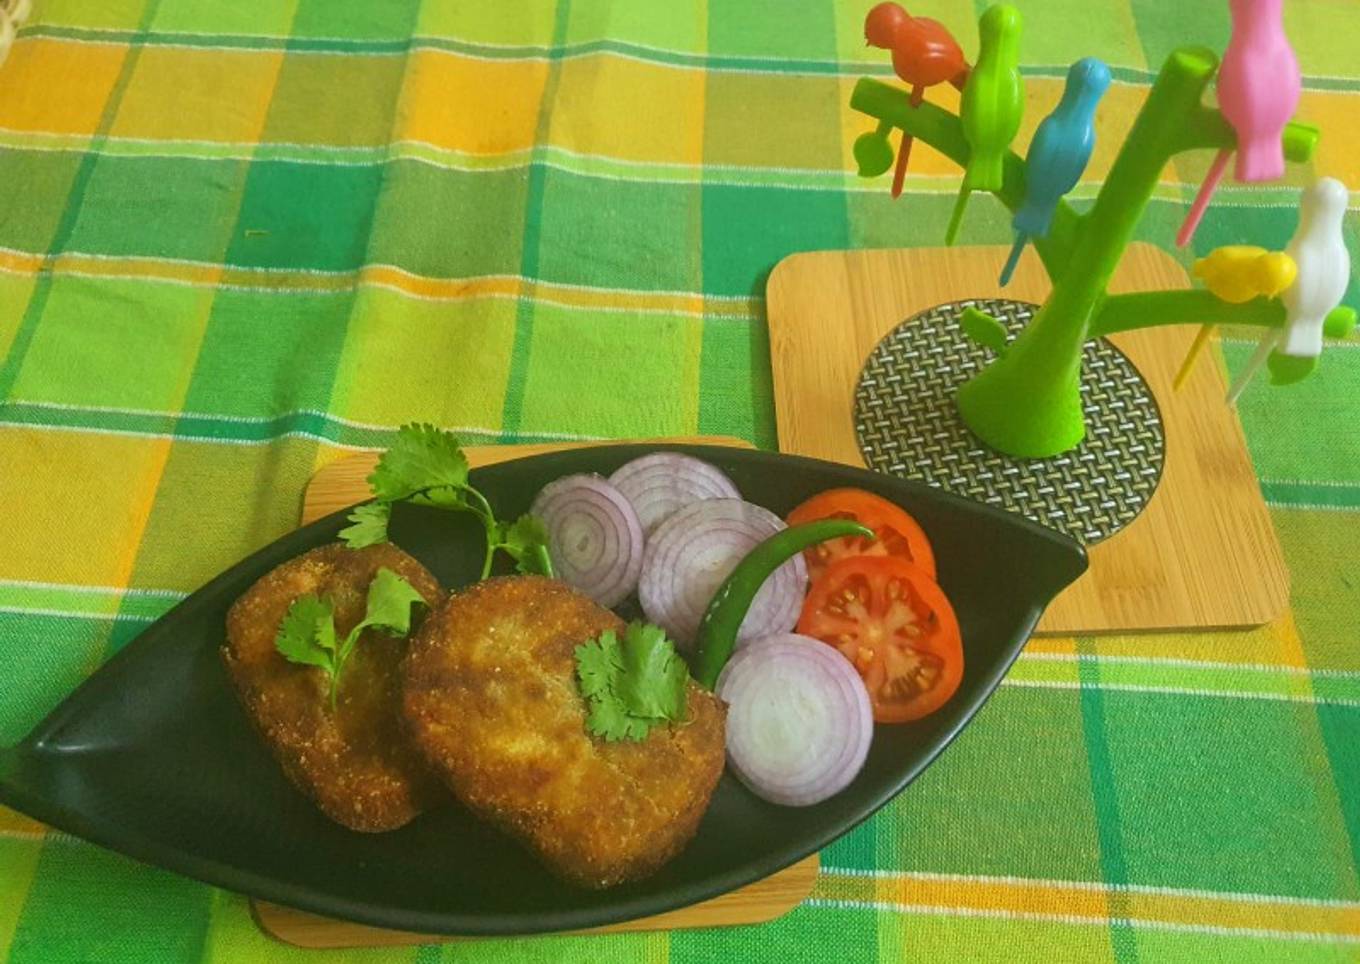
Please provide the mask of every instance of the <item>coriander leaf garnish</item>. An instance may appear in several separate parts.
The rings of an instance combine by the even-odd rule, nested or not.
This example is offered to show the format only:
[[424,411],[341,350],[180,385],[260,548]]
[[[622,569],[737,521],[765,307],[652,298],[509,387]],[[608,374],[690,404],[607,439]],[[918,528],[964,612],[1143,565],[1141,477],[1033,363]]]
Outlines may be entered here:
[[608,697],[612,680],[622,669],[619,640],[613,630],[607,630],[597,638],[575,647],[575,655],[581,691],[588,698],[604,699]]
[[353,524],[340,531],[339,536],[350,549],[358,549],[388,541],[387,530],[391,509],[390,503],[380,502],[371,502],[356,507],[346,518]]
[[689,677],[688,669],[660,627],[635,623],[630,626],[621,650],[622,672],[616,679],[615,692],[630,715],[638,717],[676,719],[683,715],[685,707],[685,686]]
[[412,423],[401,427],[391,447],[384,452],[368,481],[376,502],[356,508],[348,518],[353,524],[339,533],[351,549],[386,541],[391,502],[404,501],[448,510],[470,512],[479,519],[486,533],[486,550],[481,578],[489,575],[496,550],[504,551],[514,559],[519,572],[553,576],[553,569],[547,546],[547,533],[540,521],[526,514],[511,525],[498,521],[487,499],[468,482],[468,462],[455,436],[432,425]]
[[329,703],[334,711],[342,671],[364,628],[375,628],[397,637],[404,637],[410,630],[411,607],[416,603],[424,603],[423,597],[398,574],[384,567],[379,569],[369,586],[365,618],[348,633],[343,642],[339,642],[334,622],[334,607],[331,602],[310,594],[300,597],[291,604],[275,637],[276,648],[290,662],[321,667],[329,677]]
[[455,436],[428,424],[412,423],[401,427],[393,444],[383,455],[368,480],[373,493],[379,500],[388,502],[406,499],[430,490],[448,489],[457,490],[467,486],[468,463]]
[[543,522],[535,516],[526,514],[501,530],[498,546],[515,560],[517,571],[524,574],[553,575],[552,563],[548,553],[548,532]]
[[[333,624],[333,608],[330,602],[309,594],[295,600],[286,613],[275,639],[276,648],[291,662],[320,666],[330,671],[335,659],[335,636]],[[322,636],[320,631],[323,626],[330,626],[329,635]]]
[[688,670],[661,628],[634,621],[624,632],[622,640],[611,630],[576,647],[575,656],[580,689],[587,702],[587,731],[610,742],[645,739],[654,726],[686,719]]
[[650,731],[650,722],[628,716],[619,702],[607,700],[591,700],[588,707],[587,730],[609,742],[616,742],[624,739],[638,741],[644,740]]
[[361,626],[381,628],[390,635],[401,637],[409,633],[411,608],[415,603],[424,604],[424,597],[403,578],[392,570],[381,566],[370,584],[367,599],[366,617]]

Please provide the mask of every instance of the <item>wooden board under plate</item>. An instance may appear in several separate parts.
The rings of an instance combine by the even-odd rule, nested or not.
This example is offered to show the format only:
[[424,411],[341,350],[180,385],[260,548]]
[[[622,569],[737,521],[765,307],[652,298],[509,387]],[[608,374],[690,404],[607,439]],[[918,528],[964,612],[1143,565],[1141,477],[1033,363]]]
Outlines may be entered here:
[[[790,911],[809,896],[818,873],[818,857],[814,854],[777,874],[707,901],[661,914],[589,930],[580,933],[610,933],[751,924],[769,921]],[[258,924],[268,934],[287,943],[309,948],[337,948],[395,946],[433,943],[464,939],[387,930],[328,918],[263,901],[252,901],[252,912]],[[363,453],[334,462],[316,473],[306,490],[300,522],[304,524],[370,497],[366,480],[377,460],[378,453]],[[473,467],[584,444],[569,444],[465,447]],[[698,443],[748,447],[748,443],[734,438],[711,437],[647,440],[656,443]]]
[[[1223,402],[1227,386],[1215,353],[1207,353],[1181,392],[1172,392],[1171,381],[1195,334],[1193,325],[1125,333],[1111,339],[1139,369],[1160,406],[1167,438],[1164,473],[1159,489],[1141,515],[1125,529],[1090,549],[1091,570],[1055,600],[1040,625],[1040,632],[1072,634],[1257,626],[1278,617],[1289,603],[1288,572],[1235,413]],[[910,316],[938,304],[970,298],[1007,297],[1041,304],[1050,287],[1034,250],[1026,252],[1011,283],[1003,292],[996,279],[1008,251],[1003,246],[814,252],[791,255],[776,266],[767,285],[767,308],[780,450],[863,466],[852,422],[853,395],[863,363],[880,339]],[[1130,245],[1110,287],[1112,292],[1188,288],[1185,270],[1166,253],[1146,243]]]
[[[787,913],[809,896],[818,873],[818,857],[814,855],[763,880],[701,903],[653,916],[573,933],[600,934],[755,924],[766,922]],[[376,928],[319,916],[262,901],[252,901],[252,912],[259,926],[271,936],[297,946],[327,949],[413,945],[478,939],[427,935]]]

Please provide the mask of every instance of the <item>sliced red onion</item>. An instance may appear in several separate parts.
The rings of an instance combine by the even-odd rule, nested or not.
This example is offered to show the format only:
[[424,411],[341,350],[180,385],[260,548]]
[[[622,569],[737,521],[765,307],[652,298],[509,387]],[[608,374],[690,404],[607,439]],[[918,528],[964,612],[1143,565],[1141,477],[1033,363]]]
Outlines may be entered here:
[[866,686],[853,665],[833,647],[812,638],[795,634],[784,634],[751,641],[733,656],[719,677],[715,693],[728,704],[726,743],[729,765],[740,780],[762,799],[786,806],[806,806],[821,802],[848,786],[864,766],[873,735],[872,709]]
[[677,453],[661,452],[631,460],[608,478],[630,501],[637,513],[645,535],[649,537],[658,525],[676,511],[692,502],[723,498],[740,498],[740,492],[730,478],[714,466],[697,458]]
[[[786,527],[783,521],[767,509],[736,499],[714,499],[690,503],[662,522],[647,541],[638,589],[639,601],[649,620],[663,627],[682,650],[690,647],[712,597],[735,566],[761,541]],[[807,568],[801,552],[775,571],[759,590],[738,632],[737,642],[789,631],[797,623],[807,586]]]
[[643,558],[643,534],[637,516],[627,498],[600,475],[577,474],[559,478],[542,489],[529,510],[545,524],[549,535],[549,551],[558,577],[606,607],[617,605],[636,588]]

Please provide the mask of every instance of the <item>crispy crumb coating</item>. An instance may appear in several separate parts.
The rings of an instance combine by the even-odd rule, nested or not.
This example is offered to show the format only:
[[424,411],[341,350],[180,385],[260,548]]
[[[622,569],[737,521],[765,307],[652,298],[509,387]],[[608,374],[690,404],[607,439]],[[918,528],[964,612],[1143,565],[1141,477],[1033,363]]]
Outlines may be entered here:
[[[400,827],[446,795],[407,736],[400,711],[400,662],[410,639],[397,639],[376,630],[364,630],[345,666],[334,712],[329,707],[329,678],[323,669],[289,662],[275,649],[275,635],[292,601],[310,593],[333,601],[336,627],[341,639],[364,618],[368,587],[379,568],[388,568],[407,580],[432,608],[444,596],[437,581],[420,563],[391,543],[352,550],[336,542],[314,549],[277,567],[254,584],[230,609],[222,655],[237,693],[250,718],[292,782],[313,799],[327,816],[350,829],[374,833]],[[423,614],[419,607],[413,616],[418,621]]]
[[403,707],[412,736],[455,795],[471,810],[518,838],[552,870],[575,884],[599,889],[649,875],[681,851],[694,833],[723,771],[725,707],[711,694],[690,681],[687,723],[654,728],[645,741],[608,743],[588,735],[585,725],[586,708],[575,679],[574,647],[607,629],[624,630],[622,620],[562,583],[533,575],[487,580],[449,598],[428,617],[410,645],[403,667]]

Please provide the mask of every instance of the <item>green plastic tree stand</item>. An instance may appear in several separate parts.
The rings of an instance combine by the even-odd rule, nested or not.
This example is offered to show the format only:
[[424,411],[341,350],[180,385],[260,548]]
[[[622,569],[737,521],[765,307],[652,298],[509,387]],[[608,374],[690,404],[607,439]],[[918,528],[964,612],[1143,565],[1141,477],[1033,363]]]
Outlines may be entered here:
[[[1219,112],[1203,105],[1204,94],[1218,67],[1217,57],[1206,48],[1192,47],[1174,51],[1162,68],[1091,209],[1079,215],[1065,202],[1059,204],[1048,237],[1035,240],[1036,249],[1052,282],[1052,293],[1033,320],[989,365],[959,389],[956,404],[964,422],[985,444],[1018,458],[1044,458],[1066,452],[1082,442],[1086,429],[1080,394],[1082,347],[1087,340],[1121,331],[1172,324],[1226,323],[1279,328],[1286,320],[1280,303],[1262,298],[1240,305],[1224,303],[1203,290],[1108,295],[1108,283],[1144,212],[1167,162],[1184,151],[1235,147],[1235,132]],[[966,168],[970,149],[957,117],[926,102],[913,108],[905,91],[866,77],[855,86],[850,106],[878,120],[880,132],[898,127],[935,148]],[[1284,154],[1291,162],[1308,162],[1316,148],[1318,133],[1314,127],[1292,122],[1283,133]],[[1002,188],[993,193],[1014,212],[1024,195],[1025,164],[1016,154],[1007,154]],[[1354,328],[1356,312],[1343,306],[1328,319],[1328,332]],[[996,348],[988,325],[970,317],[968,327]],[[1280,380],[1295,380],[1307,373],[1277,372]]]

